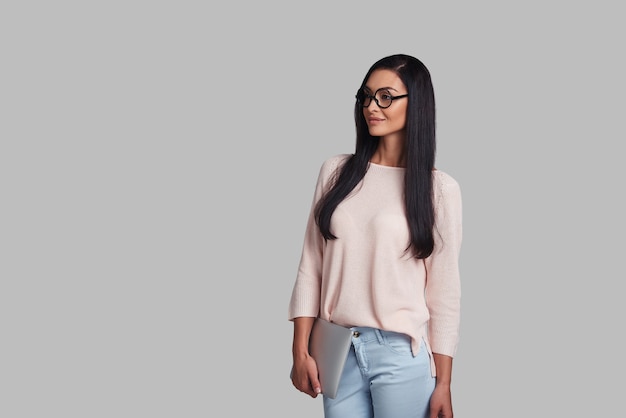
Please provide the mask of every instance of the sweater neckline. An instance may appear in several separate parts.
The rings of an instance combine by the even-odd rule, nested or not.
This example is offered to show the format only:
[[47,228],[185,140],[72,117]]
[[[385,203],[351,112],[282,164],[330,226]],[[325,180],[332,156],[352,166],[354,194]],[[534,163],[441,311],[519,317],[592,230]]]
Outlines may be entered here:
[[[406,167],[387,166],[371,162],[369,162],[370,167],[373,167],[385,170],[399,171],[406,170]],[[433,168],[433,173],[437,173],[438,169],[436,167],[434,170]]]
[[374,163],[370,161],[369,163],[371,167],[374,167],[382,169],[397,170],[405,170],[406,168],[407,167],[390,166]]

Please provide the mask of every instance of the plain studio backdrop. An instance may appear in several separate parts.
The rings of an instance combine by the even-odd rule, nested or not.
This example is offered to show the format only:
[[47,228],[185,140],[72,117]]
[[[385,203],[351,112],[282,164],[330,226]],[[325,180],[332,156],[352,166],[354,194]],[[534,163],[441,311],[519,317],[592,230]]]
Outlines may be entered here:
[[461,339],[453,373],[453,398],[456,417],[602,417],[620,411],[624,367],[622,334],[624,268],[623,165],[625,74],[623,21],[614,2],[438,2],[251,2],[130,1],[5,2],[0,8],[0,113],[0,250],[0,415],[4,418],[41,417],[322,417],[321,398],[312,399],[294,389],[289,379],[292,327],[286,316],[317,173],[324,158],[354,151],[353,97],[368,67],[381,57],[401,52],[419,57],[432,72],[438,112],[438,168],[454,176],[463,188],[464,236],[461,264],[463,299]]

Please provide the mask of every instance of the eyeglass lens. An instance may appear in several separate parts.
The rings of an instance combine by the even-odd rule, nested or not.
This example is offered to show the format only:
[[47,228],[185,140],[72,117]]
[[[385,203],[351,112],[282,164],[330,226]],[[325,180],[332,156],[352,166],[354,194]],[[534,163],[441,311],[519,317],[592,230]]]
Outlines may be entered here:
[[373,95],[369,92],[361,90],[357,96],[358,101],[360,102],[363,107],[367,107],[371,104],[372,96],[374,96],[376,102],[379,107],[384,108],[389,107],[393,100],[393,96],[388,90],[379,90]]

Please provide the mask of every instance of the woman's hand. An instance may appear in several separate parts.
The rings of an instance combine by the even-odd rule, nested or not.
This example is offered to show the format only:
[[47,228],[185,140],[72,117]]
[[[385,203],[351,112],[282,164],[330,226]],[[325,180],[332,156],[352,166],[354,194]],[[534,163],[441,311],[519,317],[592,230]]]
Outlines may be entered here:
[[436,353],[433,353],[434,360],[437,373],[436,381],[436,385],[430,400],[430,418],[453,418],[453,414],[451,396],[451,380],[453,359],[449,356]]
[[302,392],[307,394],[313,398],[316,398],[321,392],[321,387],[318,375],[317,365],[314,359],[307,353],[307,355],[299,359],[294,358],[291,380],[294,386]]
[[453,414],[452,407],[450,387],[445,385],[437,385],[434,390],[430,400],[430,418],[453,418]]
[[298,317],[293,320],[294,325],[293,348],[292,346],[293,358],[293,365],[291,378],[294,386],[299,390],[315,398],[321,393],[321,385],[319,381],[317,365],[315,361],[310,355],[308,349],[310,334],[315,318],[311,317]]

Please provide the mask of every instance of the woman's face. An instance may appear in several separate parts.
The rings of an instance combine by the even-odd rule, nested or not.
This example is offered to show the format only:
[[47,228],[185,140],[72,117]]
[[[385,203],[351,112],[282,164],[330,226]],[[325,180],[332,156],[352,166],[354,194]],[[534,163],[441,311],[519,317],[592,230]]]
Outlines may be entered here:
[[[382,108],[372,99],[368,106],[363,108],[363,112],[369,131],[370,135],[378,137],[391,137],[396,136],[403,140],[405,136],[407,101],[406,97],[392,100],[391,105],[386,108]],[[365,94],[375,96],[380,103],[385,97],[394,96],[398,96],[407,94],[407,89],[399,77],[392,71],[383,69],[373,71],[365,85],[364,90]]]

